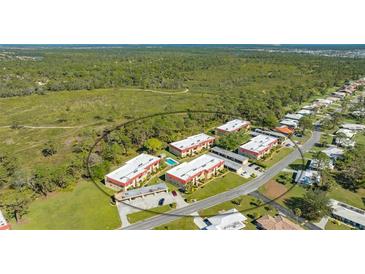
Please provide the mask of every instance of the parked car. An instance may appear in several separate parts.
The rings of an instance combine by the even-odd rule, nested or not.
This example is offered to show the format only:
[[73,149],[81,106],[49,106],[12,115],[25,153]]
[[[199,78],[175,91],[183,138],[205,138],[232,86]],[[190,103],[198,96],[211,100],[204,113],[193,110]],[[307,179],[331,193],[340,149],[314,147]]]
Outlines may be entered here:
[[174,197],[176,197],[177,196],[177,192],[174,190],[171,192]]
[[260,167],[256,167],[255,170],[260,170]]
[[247,166],[251,167],[255,164],[253,163],[251,163]]
[[158,203],[159,206],[162,206],[164,203],[165,199],[163,198],[161,198]]

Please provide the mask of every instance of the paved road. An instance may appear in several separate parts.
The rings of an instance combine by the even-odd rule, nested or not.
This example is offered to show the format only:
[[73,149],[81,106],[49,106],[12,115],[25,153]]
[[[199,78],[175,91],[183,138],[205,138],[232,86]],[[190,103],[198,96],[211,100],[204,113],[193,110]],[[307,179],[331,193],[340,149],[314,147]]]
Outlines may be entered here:
[[298,217],[290,210],[286,208],[267,197],[257,191],[255,191],[249,194],[252,196],[261,200],[265,203],[267,203],[269,204],[283,214],[294,220],[297,220],[300,224],[301,222],[305,228],[312,230],[321,230],[321,228],[311,223],[307,222],[304,218],[300,217]]
[[[124,230],[147,230],[175,220],[183,216],[187,216],[193,213],[236,198],[242,195],[246,195],[256,190],[267,182],[290,164],[301,157],[299,150],[296,150],[282,160],[270,168],[261,176],[241,186],[205,199],[192,203],[185,207],[171,211],[166,215],[158,215],[135,224],[122,228]],[[320,141],[320,130],[316,129],[309,140],[300,148],[303,153],[309,151],[314,145]]]

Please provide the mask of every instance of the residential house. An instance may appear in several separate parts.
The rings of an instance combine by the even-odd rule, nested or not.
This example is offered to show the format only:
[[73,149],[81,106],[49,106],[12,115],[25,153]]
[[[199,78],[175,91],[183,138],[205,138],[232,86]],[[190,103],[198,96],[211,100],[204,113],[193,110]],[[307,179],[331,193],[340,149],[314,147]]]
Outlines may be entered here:
[[222,214],[214,216],[206,219],[203,221],[208,225],[202,229],[204,230],[239,230],[244,228],[245,226],[244,222],[248,219],[246,217],[234,208],[231,209],[221,213]]
[[303,230],[303,228],[284,217],[279,215],[273,217],[269,215],[264,215],[266,216],[263,216],[257,220],[256,219],[256,223],[259,229],[268,230]]

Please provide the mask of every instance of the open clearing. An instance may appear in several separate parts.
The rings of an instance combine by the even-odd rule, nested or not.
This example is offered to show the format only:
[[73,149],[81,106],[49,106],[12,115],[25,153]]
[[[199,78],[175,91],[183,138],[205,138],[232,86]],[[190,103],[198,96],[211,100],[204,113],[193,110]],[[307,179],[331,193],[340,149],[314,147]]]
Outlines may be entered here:
[[12,223],[13,229],[44,229],[48,230],[55,229],[115,229],[121,226],[117,208],[110,204],[110,198],[105,195],[90,182],[80,181],[72,192],[60,192],[55,194],[51,194],[47,199],[41,198],[33,202],[30,206],[29,213],[20,224]]

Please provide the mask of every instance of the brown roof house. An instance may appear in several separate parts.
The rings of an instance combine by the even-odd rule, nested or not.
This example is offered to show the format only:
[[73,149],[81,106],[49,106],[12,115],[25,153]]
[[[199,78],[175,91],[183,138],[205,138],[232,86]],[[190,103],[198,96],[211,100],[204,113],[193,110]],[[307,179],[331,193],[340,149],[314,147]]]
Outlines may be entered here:
[[258,228],[266,230],[304,230],[300,226],[285,218],[279,215],[274,217],[268,215],[264,215],[266,216],[263,216],[257,220],[256,220]]

